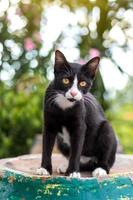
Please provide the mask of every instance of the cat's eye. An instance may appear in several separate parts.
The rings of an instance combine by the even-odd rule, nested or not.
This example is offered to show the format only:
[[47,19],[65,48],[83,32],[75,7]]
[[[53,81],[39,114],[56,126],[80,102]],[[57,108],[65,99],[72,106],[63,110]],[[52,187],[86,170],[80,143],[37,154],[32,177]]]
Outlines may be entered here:
[[63,78],[62,81],[65,85],[69,84],[70,82],[68,78]]
[[88,84],[84,81],[82,81],[79,83],[80,87],[84,87]]

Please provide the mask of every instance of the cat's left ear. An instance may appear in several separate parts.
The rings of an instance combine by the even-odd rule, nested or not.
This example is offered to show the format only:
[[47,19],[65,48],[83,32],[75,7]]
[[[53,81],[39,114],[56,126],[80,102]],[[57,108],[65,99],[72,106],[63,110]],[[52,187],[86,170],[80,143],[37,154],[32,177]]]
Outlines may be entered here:
[[61,65],[67,62],[65,57],[63,53],[61,51],[57,50],[55,52],[55,64],[57,65]]
[[100,62],[100,57],[95,57],[93,58],[83,66],[83,71],[84,69],[87,73],[88,71],[89,76],[93,79],[95,76],[98,68],[99,60]]
[[64,55],[61,51],[57,50],[55,52],[55,60],[54,69],[54,73],[58,72],[64,68],[64,66],[68,65],[67,64],[67,61]]

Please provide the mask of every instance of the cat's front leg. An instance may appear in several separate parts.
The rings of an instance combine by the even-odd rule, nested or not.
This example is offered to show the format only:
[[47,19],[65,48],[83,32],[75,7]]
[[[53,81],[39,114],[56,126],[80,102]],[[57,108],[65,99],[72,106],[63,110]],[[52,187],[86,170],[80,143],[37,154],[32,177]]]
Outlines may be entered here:
[[75,177],[79,178],[80,176],[79,170],[80,158],[83,147],[84,140],[85,136],[85,132],[86,128],[84,124],[77,127],[74,127],[74,129],[71,129],[70,132],[70,137],[71,149],[69,163],[66,173],[66,175],[70,175],[70,177]]
[[45,133],[43,135],[43,146],[42,157],[41,168],[37,170],[37,173],[41,175],[47,175],[52,174],[52,170],[51,157],[53,148],[55,141],[56,135],[57,135],[55,130],[51,125],[50,127],[46,126],[45,129]]

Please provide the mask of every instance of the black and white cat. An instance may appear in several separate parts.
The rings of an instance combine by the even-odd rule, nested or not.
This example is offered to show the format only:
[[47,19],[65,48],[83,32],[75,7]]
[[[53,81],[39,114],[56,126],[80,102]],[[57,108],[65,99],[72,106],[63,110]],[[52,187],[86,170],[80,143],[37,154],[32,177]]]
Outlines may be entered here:
[[[83,65],[68,62],[63,54],[58,49],[55,53],[55,60],[54,71],[55,77],[53,82],[48,87],[45,95],[44,108],[44,123],[43,148],[41,168],[37,170],[37,174],[44,175],[52,174],[51,156],[56,137],[58,146],[58,147],[62,154],[67,157],[69,161],[68,166],[66,170],[65,175],[69,175],[72,177],[80,177],[80,171],[91,171],[93,176],[103,176],[108,174],[115,160],[116,148],[117,144],[113,129],[112,128],[106,118],[105,118],[103,110],[93,95],[89,91],[92,85],[98,66],[100,58],[96,57],[90,60],[90,61]],[[60,172],[64,171],[64,169],[60,168],[57,170]]]

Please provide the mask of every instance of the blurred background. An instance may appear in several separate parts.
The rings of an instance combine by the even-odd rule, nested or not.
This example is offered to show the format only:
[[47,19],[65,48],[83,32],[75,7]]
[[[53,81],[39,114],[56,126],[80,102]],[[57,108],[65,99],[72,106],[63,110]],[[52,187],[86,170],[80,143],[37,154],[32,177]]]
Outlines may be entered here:
[[83,64],[91,58],[97,56],[101,56],[100,69],[94,84],[92,92],[100,102],[104,108],[107,118],[111,121],[112,125],[116,132],[122,146],[123,152],[129,154],[133,153],[133,0],[104,0],[100,1],[96,0],[61,0],[52,1],[50,0],[0,0],[0,157],[9,157],[29,153],[36,136],[42,132],[42,105],[44,92],[48,84],[53,78],[53,73],[54,53],[55,49],[60,49],[71,62],[76,61]]

